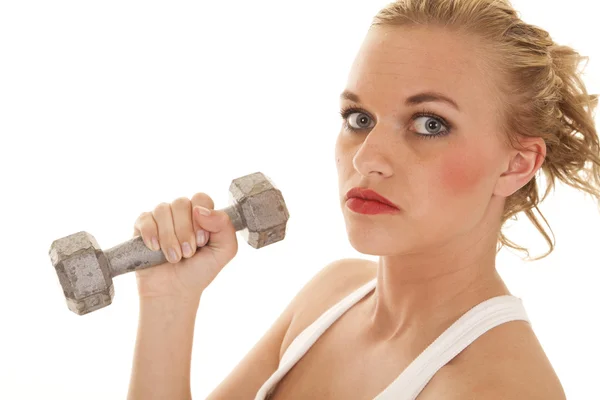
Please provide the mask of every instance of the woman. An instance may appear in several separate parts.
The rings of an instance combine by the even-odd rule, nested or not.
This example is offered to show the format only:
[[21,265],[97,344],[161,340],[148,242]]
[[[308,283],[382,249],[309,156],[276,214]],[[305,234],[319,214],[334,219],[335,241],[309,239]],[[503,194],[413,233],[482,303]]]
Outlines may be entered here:
[[[507,0],[399,0],[379,12],[356,57],[341,99],[343,123],[335,148],[339,177],[340,203],[351,245],[361,253],[379,256],[378,262],[344,258],[325,267],[302,289],[247,356],[213,392],[208,399],[523,399],[565,399],[564,390],[532,329],[521,300],[510,293],[495,268],[495,256],[504,244],[521,250],[501,233],[503,223],[522,210],[554,247],[532,212],[539,202],[535,174],[544,171],[551,189],[555,178],[598,197],[600,149],[592,115],[598,96],[588,95],[576,69],[582,57],[571,48],[555,44],[545,31],[522,22]],[[141,235],[149,247],[164,251],[170,263],[137,272],[140,301],[140,320],[129,394],[130,399],[191,399],[189,377],[194,323],[202,292],[238,251],[233,225],[206,194],[198,193],[190,199],[181,198],[139,216],[133,235]],[[577,174],[582,170],[590,174],[584,179]],[[361,199],[379,195],[376,202]]]

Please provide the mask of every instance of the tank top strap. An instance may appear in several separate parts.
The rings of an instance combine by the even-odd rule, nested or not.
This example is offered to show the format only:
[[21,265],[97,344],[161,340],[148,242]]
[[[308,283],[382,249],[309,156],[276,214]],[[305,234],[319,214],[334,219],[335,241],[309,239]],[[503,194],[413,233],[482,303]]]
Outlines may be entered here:
[[354,305],[375,288],[376,282],[375,278],[357,289],[341,300],[322,314],[319,318],[298,335],[286,350],[281,360],[281,364],[285,363],[290,359],[293,364],[305,354],[308,350],[325,331],[339,318]]
[[317,340],[335,321],[361,299],[373,290],[376,285],[376,277],[354,291],[323,313],[310,325],[301,332],[292,342],[286,350],[280,361],[279,367],[260,389],[255,398],[256,400],[265,399],[280,381]]
[[383,391],[374,400],[414,400],[440,368],[446,364],[484,333],[493,328],[504,323],[516,320],[522,320],[531,323],[520,298],[509,295],[504,295],[489,299],[479,304],[464,314],[433,342]]

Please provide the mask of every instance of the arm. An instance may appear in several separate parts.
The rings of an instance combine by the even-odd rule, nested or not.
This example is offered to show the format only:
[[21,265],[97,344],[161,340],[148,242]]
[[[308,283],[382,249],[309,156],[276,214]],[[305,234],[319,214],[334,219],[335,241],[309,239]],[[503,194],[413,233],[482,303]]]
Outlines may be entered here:
[[[190,380],[190,364],[195,318],[199,300],[182,307],[181,303],[166,304],[162,301],[144,299],[140,305],[140,314],[136,346],[129,391],[128,400],[181,399],[191,399]],[[318,272],[296,295],[264,335],[232,371],[213,391],[206,400],[237,399],[250,399],[255,397],[258,390],[278,367],[284,338],[288,341],[294,339],[286,337],[296,309],[304,307],[310,299],[320,298],[348,275],[348,268],[357,269],[356,261],[346,259],[332,262]]]
[[179,301],[166,301],[162,299],[143,298],[140,302],[140,312],[136,342],[128,395],[128,400],[177,399],[191,399],[190,376],[191,355],[194,329],[196,314],[200,299],[183,302]]

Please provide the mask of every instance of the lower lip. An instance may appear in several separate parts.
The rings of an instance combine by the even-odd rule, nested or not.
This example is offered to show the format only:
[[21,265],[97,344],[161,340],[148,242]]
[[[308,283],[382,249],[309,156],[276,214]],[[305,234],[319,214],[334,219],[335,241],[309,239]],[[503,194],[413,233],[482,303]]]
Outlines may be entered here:
[[347,207],[351,210],[358,213],[370,215],[383,214],[394,214],[399,212],[399,209],[390,206],[380,202],[376,201],[369,200],[365,200],[360,198],[349,198],[346,203]]

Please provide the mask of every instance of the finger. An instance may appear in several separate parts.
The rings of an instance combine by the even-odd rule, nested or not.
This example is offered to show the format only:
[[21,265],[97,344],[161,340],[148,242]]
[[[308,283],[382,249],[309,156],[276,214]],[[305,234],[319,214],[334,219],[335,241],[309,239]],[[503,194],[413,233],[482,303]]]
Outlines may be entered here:
[[151,250],[161,250],[158,241],[158,230],[156,222],[150,212],[144,212],[136,219],[134,226],[134,230],[133,237],[141,236],[143,240],[145,245]]
[[[193,217],[192,219],[193,223],[193,229],[195,233],[197,246],[200,247],[206,245],[210,237],[210,233],[204,230],[199,223],[197,218]],[[214,203],[212,199],[209,195],[200,192],[192,196],[191,202],[192,208],[197,206],[201,206],[210,209],[214,209]]]
[[158,237],[161,248],[167,259],[170,263],[177,263],[181,258],[181,249],[175,233],[172,213],[170,204],[166,203],[161,203],[153,210],[153,215],[158,227]]
[[209,233],[210,239],[207,245],[213,249],[221,251],[229,255],[235,255],[237,252],[237,240],[235,234],[235,229],[231,220],[225,211],[219,210],[210,210],[210,215],[206,216],[199,211],[199,207],[194,207],[194,218],[204,230]]
[[193,225],[192,219],[192,208],[191,201],[187,198],[181,197],[174,200],[171,204],[171,208],[173,216],[175,234],[182,249],[182,255],[186,258],[192,257],[196,250],[196,236]]

